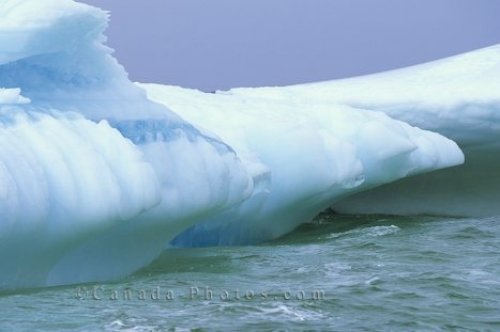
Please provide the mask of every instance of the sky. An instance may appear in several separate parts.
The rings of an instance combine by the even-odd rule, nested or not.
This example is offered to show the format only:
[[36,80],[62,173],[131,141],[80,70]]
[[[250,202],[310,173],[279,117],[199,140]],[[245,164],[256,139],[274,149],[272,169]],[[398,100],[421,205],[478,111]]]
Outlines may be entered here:
[[500,43],[500,1],[494,0],[78,0],[109,10],[111,14],[110,26],[107,32],[109,46],[115,49],[115,55],[126,68],[132,80],[178,85],[205,91],[224,90],[234,87],[249,86],[274,86],[328,80],[372,73],[420,63]]

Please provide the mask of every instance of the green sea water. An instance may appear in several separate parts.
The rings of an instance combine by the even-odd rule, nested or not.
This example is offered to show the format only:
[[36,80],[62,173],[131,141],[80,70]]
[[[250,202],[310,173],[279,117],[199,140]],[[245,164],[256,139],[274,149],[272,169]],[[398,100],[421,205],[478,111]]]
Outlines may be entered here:
[[284,238],[258,246],[191,249],[179,249],[168,251],[152,265],[128,278],[110,283],[77,285],[0,294],[0,331],[39,331],[62,330],[89,331],[172,331],[252,330],[371,331],[500,331],[500,218],[474,219],[457,219],[430,217],[341,216],[323,215],[316,222],[304,225]]

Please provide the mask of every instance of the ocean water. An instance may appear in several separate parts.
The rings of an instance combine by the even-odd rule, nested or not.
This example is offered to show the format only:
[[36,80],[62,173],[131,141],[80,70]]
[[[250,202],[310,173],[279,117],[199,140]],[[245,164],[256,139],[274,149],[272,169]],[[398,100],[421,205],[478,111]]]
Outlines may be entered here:
[[37,331],[60,330],[91,331],[190,331],[233,330],[300,330],[351,331],[356,330],[429,331],[500,331],[500,218],[474,219],[458,219],[430,217],[343,216],[323,215],[313,223],[306,224],[284,238],[257,246],[171,250],[147,268],[126,279],[107,283],[78,285],[5,293],[0,295],[0,331]]

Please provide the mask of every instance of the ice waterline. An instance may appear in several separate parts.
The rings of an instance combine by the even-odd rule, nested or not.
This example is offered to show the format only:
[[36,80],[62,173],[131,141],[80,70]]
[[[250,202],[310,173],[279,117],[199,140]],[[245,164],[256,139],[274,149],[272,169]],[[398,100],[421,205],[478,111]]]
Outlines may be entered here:
[[[4,0],[0,5],[0,210],[0,289],[8,289],[107,280],[125,276],[148,264],[170,245],[193,246],[224,244],[251,244],[279,237],[333,204],[340,208],[347,197],[397,180],[464,163],[464,155],[455,142],[439,134],[414,127],[401,120],[424,127],[426,122],[419,114],[426,114],[425,93],[408,94],[406,105],[420,105],[423,111],[390,112],[395,101],[382,94],[379,100],[350,91],[364,91],[364,81],[356,81],[339,91],[342,82],[292,87],[252,89],[210,94],[174,87],[133,84],[104,44],[107,15],[102,10],[70,0]],[[485,127],[492,118],[476,116],[498,100],[496,91],[471,95],[465,116]],[[439,81],[449,93],[441,105],[451,114],[462,109],[463,91]],[[460,141],[446,125],[451,117],[438,116],[444,120],[431,128]],[[465,71],[446,65],[448,60],[442,60],[453,76],[466,78],[477,69],[474,65]],[[406,83],[404,76],[388,73],[388,81]],[[492,67],[498,69],[499,55],[487,53]],[[471,130],[477,144],[483,139],[479,132]],[[499,84],[492,74],[485,84]],[[491,123],[491,137],[496,138],[496,126]]]

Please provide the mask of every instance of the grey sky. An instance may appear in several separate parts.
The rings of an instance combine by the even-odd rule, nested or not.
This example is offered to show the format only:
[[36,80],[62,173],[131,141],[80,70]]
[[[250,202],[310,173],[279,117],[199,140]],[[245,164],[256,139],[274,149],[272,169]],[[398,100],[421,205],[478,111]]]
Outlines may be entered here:
[[116,50],[115,55],[126,68],[134,81],[157,82],[201,89],[207,91],[242,86],[282,85],[332,79],[375,72],[423,62],[494,44],[500,43],[500,1],[494,0],[79,0],[111,10],[111,25],[108,31],[108,44]]

